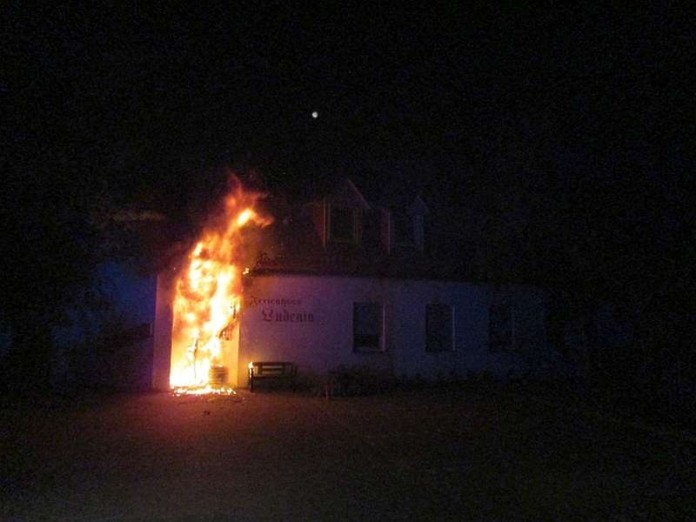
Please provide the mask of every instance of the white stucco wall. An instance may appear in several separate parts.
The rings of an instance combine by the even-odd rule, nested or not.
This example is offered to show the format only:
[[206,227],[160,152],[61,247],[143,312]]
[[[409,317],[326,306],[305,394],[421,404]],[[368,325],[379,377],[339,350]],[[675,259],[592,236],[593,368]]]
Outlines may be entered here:
[[[544,326],[544,299],[540,293],[521,287],[502,290],[488,285],[435,281],[411,281],[354,277],[284,275],[255,275],[248,279],[245,288],[241,327],[239,365],[246,365],[249,361],[276,360],[293,361],[298,364],[300,371],[322,373],[342,365],[367,365],[390,370],[397,376],[421,376],[428,379],[488,370],[504,376],[509,370],[522,371],[533,357],[515,353],[490,351],[488,343],[488,315],[490,306],[503,295],[518,307],[517,327],[527,338],[527,351],[543,352],[546,348]],[[355,302],[379,302],[384,304],[385,351],[377,353],[362,353],[353,351],[353,306]],[[426,352],[425,306],[430,303],[450,304],[454,309],[455,335],[454,350],[447,352]]]

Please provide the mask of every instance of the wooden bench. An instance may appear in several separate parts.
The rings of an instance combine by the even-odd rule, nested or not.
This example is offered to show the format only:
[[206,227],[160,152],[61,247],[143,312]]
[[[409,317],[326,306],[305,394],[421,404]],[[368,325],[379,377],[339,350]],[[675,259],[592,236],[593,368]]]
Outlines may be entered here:
[[254,383],[258,380],[265,380],[284,381],[294,386],[297,373],[297,365],[291,362],[275,361],[270,362],[253,362],[248,365],[248,386],[250,391],[254,392]]

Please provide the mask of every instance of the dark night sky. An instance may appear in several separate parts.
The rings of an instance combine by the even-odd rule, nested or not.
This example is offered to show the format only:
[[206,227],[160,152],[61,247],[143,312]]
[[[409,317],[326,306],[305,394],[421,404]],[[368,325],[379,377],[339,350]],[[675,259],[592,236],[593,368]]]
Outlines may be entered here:
[[[639,149],[659,138],[653,149],[685,143],[677,128],[691,119],[686,108],[693,94],[688,81],[694,30],[686,13],[668,2],[632,12],[600,8],[457,8],[453,6],[392,10],[330,2],[300,12],[285,3],[269,7],[203,7],[187,1],[157,8],[130,4],[119,7],[25,7],[23,3],[5,4],[5,21],[10,26],[2,93],[9,104],[17,100],[56,114],[31,130],[75,140],[75,147],[96,146],[93,158],[114,163],[142,153],[154,163],[216,161],[250,152],[261,161],[298,164],[313,151],[328,149],[345,157],[396,158],[405,163],[412,157],[453,156],[457,164],[493,145],[485,143],[510,132],[520,143],[539,142],[551,150],[578,149],[606,154],[608,149]],[[318,110],[321,118],[311,120],[311,111]]]
[[[359,180],[398,178],[418,186],[433,200],[460,208],[448,234],[485,234],[523,224],[511,247],[529,249],[530,256],[557,244],[565,253],[547,263],[567,262],[575,250],[597,249],[596,244],[613,244],[609,266],[621,265],[630,249],[662,249],[654,240],[667,234],[672,245],[688,237],[693,176],[693,85],[688,78],[694,52],[694,12],[678,2],[652,2],[628,11],[602,6],[532,8],[510,3],[468,8],[453,2],[428,7],[391,9],[341,2],[327,2],[301,11],[289,3],[200,5],[196,2],[170,2],[160,8],[133,2],[89,6],[68,2],[33,8],[20,1],[3,4],[3,63],[0,94],[10,201],[33,185],[71,206],[87,195],[107,191],[118,204],[150,206],[171,214],[179,213],[220,183],[222,166],[255,166],[272,186],[300,191],[306,180],[342,172]],[[595,264],[604,254],[599,250],[587,258]]]

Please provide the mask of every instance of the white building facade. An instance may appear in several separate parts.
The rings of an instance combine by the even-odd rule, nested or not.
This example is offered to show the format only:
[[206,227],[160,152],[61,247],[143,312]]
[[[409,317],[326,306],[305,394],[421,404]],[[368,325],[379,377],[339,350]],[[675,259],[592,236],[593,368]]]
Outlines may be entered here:
[[[538,289],[527,286],[468,283],[436,271],[436,261],[428,255],[425,223],[429,210],[419,195],[403,198],[392,206],[370,203],[348,179],[327,196],[310,201],[283,216],[278,216],[257,265],[245,275],[240,311],[235,323],[226,329],[224,341],[229,380],[232,386],[246,386],[247,365],[251,362],[284,361],[295,363],[300,374],[322,375],[341,367],[366,367],[401,378],[446,379],[484,372],[500,377],[532,373],[551,353],[546,338],[546,295]],[[171,348],[173,276],[160,275],[154,332],[153,387],[168,390],[169,354]]]
[[[428,381],[486,371],[502,376],[527,371],[547,350],[544,321],[545,300],[543,294],[524,287],[497,289],[490,286],[444,281],[381,279],[369,277],[278,275],[250,276],[246,286],[239,344],[239,363],[280,360],[296,362],[300,371],[322,374],[339,367],[366,366],[391,373],[397,377],[422,377]],[[495,323],[501,309],[506,317]]]

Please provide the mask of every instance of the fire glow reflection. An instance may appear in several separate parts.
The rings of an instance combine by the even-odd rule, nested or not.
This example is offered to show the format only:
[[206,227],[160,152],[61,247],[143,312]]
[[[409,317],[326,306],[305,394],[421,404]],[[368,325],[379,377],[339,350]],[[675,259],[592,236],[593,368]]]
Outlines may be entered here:
[[238,320],[242,302],[242,269],[245,257],[244,229],[251,226],[265,226],[271,223],[271,219],[263,215],[257,208],[257,203],[264,194],[244,189],[235,178],[232,191],[225,199],[222,212],[203,232],[188,256],[186,265],[177,279],[173,306],[173,319],[170,384],[179,393],[186,389],[208,394],[212,389],[223,390],[228,381],[230,368],[235,362],[235,344],[238,340]]

